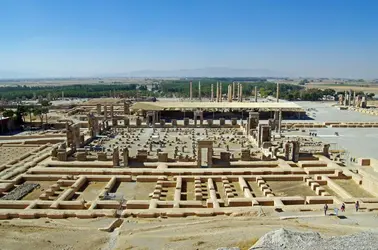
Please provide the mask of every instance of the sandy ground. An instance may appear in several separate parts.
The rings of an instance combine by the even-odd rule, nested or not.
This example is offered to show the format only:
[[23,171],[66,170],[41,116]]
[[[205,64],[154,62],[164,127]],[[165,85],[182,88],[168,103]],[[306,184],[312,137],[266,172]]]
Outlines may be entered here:
[[[298,212],[287,212],[279,213],[264,209],[267,216],[259,217],[255,214],[241,214],[244,216],[222,216],[201,218],[197,217],[179,218],[165,218],[147,219],[125,218],[122,226],[111,233],[99,231],[98,228],[108,226],[114,219],[108,218],[103,218],[87,220],[76,219],[54,220],[47,219],[25,220],[16,219],[0,221],[1,249],[104,249],[215,249],[219,247],[226,247],[237,246],[243,249],[247,249],[255,243],[261,236],[270,231],[281,227],[301,231],[316,231],[326,236],[343,235],[366,230],[375,230],[378,221],[377,213],[355,212],[348,207],[344,217],[324,216],[321,211],[300,213],[301,218],[297,218]],[[290,219],[281,219],[285,217]]]

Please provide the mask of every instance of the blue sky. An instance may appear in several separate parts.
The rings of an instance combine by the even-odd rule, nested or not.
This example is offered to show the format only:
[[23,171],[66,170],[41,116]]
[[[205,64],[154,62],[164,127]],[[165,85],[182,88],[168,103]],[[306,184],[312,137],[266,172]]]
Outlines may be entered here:
[[378,78],[378,1],[354,0],[232,0],[110,0],[106,1],[84,0],[23,0],[0,0],[0,77],[13,76],[91,76],[120,74],[138,70],[170,70],[212,67],[224,67],[248,69],[266,69],[292,76],[356,77],[369,78]]

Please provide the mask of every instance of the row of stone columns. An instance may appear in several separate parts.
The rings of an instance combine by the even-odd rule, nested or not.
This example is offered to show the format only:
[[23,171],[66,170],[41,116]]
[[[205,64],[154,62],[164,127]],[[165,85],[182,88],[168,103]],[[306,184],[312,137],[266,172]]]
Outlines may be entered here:
[[[237,92],[236,89],[236,82],[234,82],[228,86],[227,101],[231,102],[237,97],[237,102],[242,102],[243,100],[243,88],[242,84],[238,82],[237,85]],[[215,99],[216,102],[221,102],[223,101],[222,94],[222,84],[221,82],[217,82],[216,88]],[[190,81],[189,90],[189,98],[191,102],[193,99],[193,85],[192,81]],[[277,84],[276,95],[276,101],[279,102],[280,91],[280,87],[278,82]],[[200,101],[202,97],[201,88],[201,84],[199,80],[198,87],[198,98]],[[213,102],[214,100],[214,86],[215,85],[211,84],[211,94],[210,101]],[[255,86],[254,93],[254,97],[256,103],[259,100],[257,99],[258,95],[257,86]],[[100,113],[102,108],[98,106],[97,108],[97,112]],[[107,113],[106,109],[106,105],[105,108],[104,113]],[[351,97],[351,93],[349,93],[350,99]],[[126,111],[126,104],[125,102],[125,108],[124,108]],[[125,114],[128,114],[128,112],[125,111]]]
[[[234,81],[231,86],[231,84],[229,85],[228,86],[227,98],[228,102],[232,102],[235,97],[238,96],[238,101],[241,102],[243,101],[243,87],[241,83],[237,83],[237,95],[236,92],[236,84]],[[223,101],[222,94],[222,84],[221,82],[217,82],[216,91],[216,97],[215,101],[217,102],[221,102]],[[211,101],[214,101],[213,90],[213,83],[211,86]]]
[[[189,90],[189,98],[191,102],[193,99],[193,85],[192,81],[190,81]],[[201,84],[199,80],[198,85],[198,99],[201,100]]]
[[339,103],[340,105],[349,106],[353,106],[357,107],[366,108],[367,106],[367,101],[366,96],[362,96],[358,95],[356,97],[356,93],[354,90],[353,95],[353,101],[352,98],[352,90],[347,91],[344,92],[344,96],[340,95],[339,98]]

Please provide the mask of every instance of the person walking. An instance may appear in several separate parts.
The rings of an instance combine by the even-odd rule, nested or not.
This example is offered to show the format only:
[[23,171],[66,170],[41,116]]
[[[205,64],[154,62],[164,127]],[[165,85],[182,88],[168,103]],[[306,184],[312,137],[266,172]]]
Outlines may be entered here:
[[326,217],[327,214],[328,206],[326,203],[324,206],[324,214]]
[[345,203],[342,203],[341,210],[343,212],[345,212]]
[[356,211],[357,213],[359,209],[359,201],[356,201],[355,205]]

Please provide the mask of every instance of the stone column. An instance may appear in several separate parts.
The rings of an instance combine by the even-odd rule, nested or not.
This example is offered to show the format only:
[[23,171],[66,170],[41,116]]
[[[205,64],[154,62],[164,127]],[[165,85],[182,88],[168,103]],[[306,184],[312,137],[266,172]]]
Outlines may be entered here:
[[238,81],[237,86],[237,97],[238,95],[237,101],[240,102],[240,84]]
[[66,125],[66,142],[68,147],[74,147],[73,139],[73,135],[72,126],[70,126],[67,122]]
[[116,118],[112,118],[112,126],[114,127],[118,125],[118,120]]
[[357,105],[356,104],[356,93],[354,90],[353,95],[353,106]]
[[105,122],[104,120],[101,124],[102,129],[100,130],[102,131],[100,132],[105,131],[106,127],[105,126]]
[[191,102],[193,97],[193,93],[192,89],[193,91],[192,86],[192,81],[190,81],[190,86],[188,87],[190,87],[189,91],[190,91],[189,95],[190,99]]
[[219,82],[217,82],[216,96],[216,102],[219,102]]
[[108,109],[107,111],[107,105],[104,105],[104,117],[106,120],[107,117],[108,112],[107,114]]
[[280,89],[279,84],[277,81],[277,87],[276,94],[277,104],[279,101]]
[[138,118],[137,116],[136,121],[136,126],[141,126],[142,122],[142,121],[139,116]]
[[97,104],[97,114],[100,115],[101,115],[101,104]]
[[362,96],[361,104],[361,108],[367,108],[367,100],[366,96]]
[[114,107],[112,104],[110,107],[110,115],[112,119],[114,116]]
[[211,97],[210,101],[213,102],[214,100],[214,91],[213,87],[214,87],[212,83],[211,86]]
[[298,162],[299,160],[300,146],[299,141],[293,141],[293,162]]
[[177,125],[177,120],[176,119],[172,119],[171,122],[173,127],[176,127]]
[[190,121],[189,118],[184,118],[184,126],[189,126]]
[[80,143],[81,145],[80,138],[80,124],[76,123],[78,124],[74,124],[73,127],[74,143],[76,148],[80,148]]
[[220,96],[220,102],[224,101],[221,99],[223,99],[222,96],[222,84],[220,81],[220,93],[219,98]]
[[199,80],[198,87],[198,97],[201,102],[201,84]]
[[234,81],[232,84],[232,99],[235,99],[235,87],[236,85]]
[[257,99],[258,96],[257,93],[257,86],[255,86],[255,94],[254,92],[255,98],[255,102],[259,101]]
[[129,104],[126,102],[124,102],[124,115],[128,115],[130,112],[129,108]]
[[119,156],[119,150],[118,146],[116,147],[114,147],[113,152],[112,158],[113,162],[113,166],[119,166],[120,162],[118,161],[120,161]]
[[352,92],[353,91],[349,90],[349,94],[348,97],[349,95],[348,102],[348,106],[351,106],[352,104],[351,100],[352,96]]
[[347,104],[347,92],[345,89],[344,94],[344,101],[343,105],[346,106]]
[[243,87],[241,83],[240,86],[240,102],[243,102]]
[[323,147],[323,153],[325,156],[329,156],[329,152],[330,144],[324,144]]
[[125,117],[124,120],[124,126],[127,127],[130,125],[130,121],[129,118]]
[[280,109],[279,112],[279,117],[278,128],[278,132],[280,136],[281,134],[281,130],[282,116],[282,109]]
[[232,85],[230,85],[232,84],[228,85],[228,102],[232,102]]
[[128,148],[124,148],[123,151],[123,163],[124,167],[128,167],[129,163],[129,152]]

